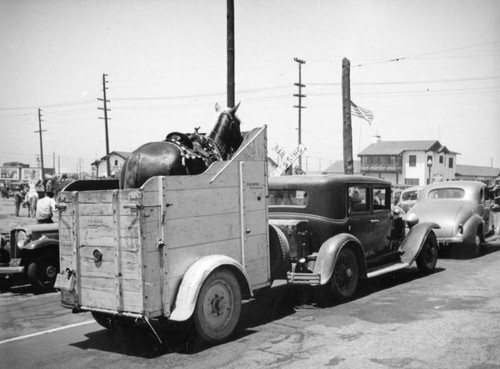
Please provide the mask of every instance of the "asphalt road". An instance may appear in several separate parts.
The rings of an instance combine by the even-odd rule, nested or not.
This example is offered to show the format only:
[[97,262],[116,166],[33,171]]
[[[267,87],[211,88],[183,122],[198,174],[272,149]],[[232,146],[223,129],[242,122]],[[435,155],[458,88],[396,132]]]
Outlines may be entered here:
[[32,295],[29,287],[20,287],[0,295],[0,367],[7,368],[179,368],[456,368],[490,369],[500,367],[500,239],[489,243],[481,256],[468,260],[440,258],[435,274],[423,276],[414,268],[363,282],[354,300],[340,304],[330,301],[322,309],[313,303],[311,294],[286,286],[275,287],[256,301],[245,306],[241,327],[234,339],[218,346],[203,347],[189,334],[186,326],[157,327],[164,342],[160,347],[149,329],[141,324],[130,330],[107,331],[92,320],[90,314],[75,314],[59,306],[59,294]]

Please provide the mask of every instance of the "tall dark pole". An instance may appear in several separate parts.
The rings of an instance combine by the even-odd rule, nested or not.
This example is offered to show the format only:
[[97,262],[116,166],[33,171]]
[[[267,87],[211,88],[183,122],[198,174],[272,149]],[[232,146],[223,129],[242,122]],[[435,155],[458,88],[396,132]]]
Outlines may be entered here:
[[344,172],[346,174],[354,174],[353,162],[352,139],[351,107],[350,86],[350,62],[346,57],[342,61],[342,88],[343,110],[343,150]]
[[[302,94],[302,88],[307,86],[301,83],[301,68],[302,64],[305,64],[305,61],[294,57],[294,61],[298,63],[299,67],[299,82],[294,84],[294,85],[298,86],[299,92],[298,90],[298,94],[294,94],[294,96],[298,97],[298,105],[297,105],[293,107],[298,109],[298,143],[300,146],[302,142],[301,133],[302,129],[301,128],[301,111],[306,107],[302,105],[302,98],[307,96]],[[302,170],[302,158],[300,155],[298,159],[299,161],[298,167]]]
[[[106,97],[106,89],[107,91],[106,82],[107,84],[106,78],[107,74],[103,74],[102,76],[103,90],[103,99],[98,98],[98,100],[103,101],[103,108],[99,108],[97,109],[104,110],[105,130],[106,149],[107,165],[107,177],[109,178],[111,175],[109,152],[109,145],[108,124],[108,117],[107,113],[110,109],[107,108],[107,103],[109,102]],[[100,119],[102,119],[101,116]]]
[[227,0],[227,107],[235,107],[235,52],[234,21],[234,0]]
[[44,163],[43,154],[43,143],[42,132],[46,131],[47,130],[42,130],[41,124],[42,120],[41,109],[38,109],[38,114],[39,130],[37,131],[35,131],[35,133],[39,133],[40,144],[40,148],[41,168],[41,180],[43,181],[45,177]]

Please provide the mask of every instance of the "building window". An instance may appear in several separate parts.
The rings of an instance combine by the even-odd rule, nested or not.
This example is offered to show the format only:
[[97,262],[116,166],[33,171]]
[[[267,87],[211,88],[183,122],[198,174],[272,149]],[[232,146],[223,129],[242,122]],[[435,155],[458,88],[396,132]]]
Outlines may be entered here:
[[416,165],[416,155],[409,155],[409,166],[411,167],[415,167]]
[[115,160],[115,161],[114,165],[117,166],[118,164],[118,160]]
[[439,163],[442,164],[444,163],[444,158],[441,154],[441,156],[439,156]]
[[449,168],[453,168],[453,158],[449,158]]
[[420,185],[419,184],[419,179],[417,178],[405,178],[405,185],[416,186]]

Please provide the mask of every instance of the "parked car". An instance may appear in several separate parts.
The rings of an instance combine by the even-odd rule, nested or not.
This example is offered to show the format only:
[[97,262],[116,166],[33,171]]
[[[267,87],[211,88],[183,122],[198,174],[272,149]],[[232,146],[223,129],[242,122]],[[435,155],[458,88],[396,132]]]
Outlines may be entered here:
[[478,254],[481,246],[487,236],[494,233],[494,224],[492,211],[498,212],[498,206],[493,206],[485,201],[486,187],[485,183],[474,181],[452,181],[431,184],[422,189],[418,201],[408,213],[408,217],[417,217],[421,222],[432,221],[439,224],[440,228],[435,231],[439,245],[444,246],[461,247],[463,252],[470,257]]
[[416,186],[405,189],[401,194],[399,204],[396,205],[403,209],[406,213],[411,209],[416,202],[418,198],[420,191],[423,187],[424,186]]
[[354,293],[359,279],[373,277],[411,266],[415,261],[421,272],[429,273],[434,270],[437,262],[438,246],[434,232],[435,224],[405,222],[398,207],[391,211],[391,183],[377,178],[352,176],[291,176],[269,177],[269,214],[270,224],[275,228],[270,232],[271,246],[274,238],[281,238],[291,265],[286,276],[289,283],[329,286],[335,297],[341,299],[349,299]]
[[39,224],[24,226],[19,226],[11,230],[8,243],[4,238],[2,242],[2,250],[0,254],[0,282],[4,288],[13,284],[31,283],[34,292],[37,293],[47,292],[52,290],[59,267],[59,231],[57,222],[52,224]]

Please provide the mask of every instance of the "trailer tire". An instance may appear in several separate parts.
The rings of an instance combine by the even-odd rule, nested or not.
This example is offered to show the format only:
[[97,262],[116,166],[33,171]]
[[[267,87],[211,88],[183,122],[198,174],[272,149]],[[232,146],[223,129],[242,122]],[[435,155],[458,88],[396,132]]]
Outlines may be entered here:
[[234,331],[238,323],[241,312],[241,290],[237,280],[233,273],[226,269],[217,269],[209,275],[202,285],[198,296],[193,318],[196,331],[200,339],[205,342],[210,344],[222,342],[228,339]]
[[33,288],[34,293],[37,294],[52,291],[59,268],[59,259],[56,253],[50,253],[42,254],[35,258],[28,266],[27,274],[30,282]]

